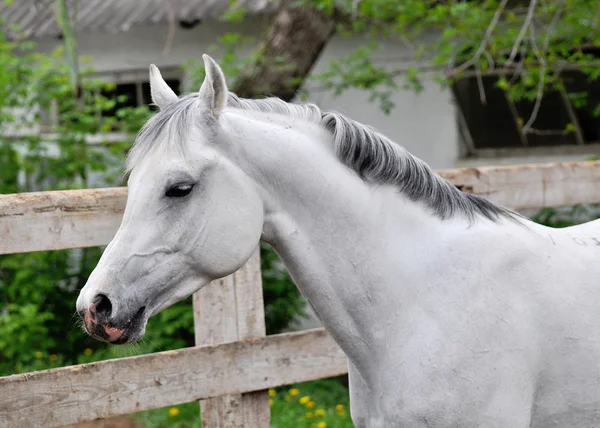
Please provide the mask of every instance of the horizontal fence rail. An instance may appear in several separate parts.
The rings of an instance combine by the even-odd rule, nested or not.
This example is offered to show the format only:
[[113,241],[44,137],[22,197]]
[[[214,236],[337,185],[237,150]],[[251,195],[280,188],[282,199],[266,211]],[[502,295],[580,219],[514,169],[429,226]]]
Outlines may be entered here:
[[[106,245],[113,237],[120,223],[127,195],[126,188],[96,189],[26,193],[0,196],[0,254],[87,247]],[[444,177],[464,191],[483,196],[499,204],[515,209],[538,208],[593,203],[600,203],[600,161],[541,164],[452,169],[437,171]]]
[[185,403],[201,399],[254,391],[345,374],[347,370],[346,356],[323,328],[283,334],[219,345],[196,347],[42,371],[0,378],[0,427],[58,427],[74,423]]

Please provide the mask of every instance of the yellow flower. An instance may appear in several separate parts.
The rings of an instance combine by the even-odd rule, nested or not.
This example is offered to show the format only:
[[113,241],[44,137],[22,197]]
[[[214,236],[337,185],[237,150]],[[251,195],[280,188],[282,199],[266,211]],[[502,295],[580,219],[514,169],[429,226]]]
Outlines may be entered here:
[[337,404],[335,408],[335,410],[339,412],[344,410],[344,406],[341,404]]
[[269,389],[268,392],[269,397],[274,397],[276,395],[276,391],[273,389]]
[[318,416],[325,416],[326,414],[325,410],[323,409],[319,409],[315,410],[315,415]]
[[289,390],[289,395],[294,396],[295,396],[299,394],[299,390],[297,388],[293,388]]
[[272,406],[274,402],[273,401],[272,399],[269,399],[269,405]]
[[304,396],[300,398],[299,401],[300,404],[308,404],[306,403],[310,402],[310,397],[308,396]]
[[93,351],[92,349],[88,348],[87,347],[84,351],[84,355],[88,356],[92,355]]
[[178,408],[176,407],[171,407],[169,410],[169,415],[173,417],[174,417],[178,416],[180,412]]
[[326,428],[327,426],[326,422],[322,421],[317,424],[317,428]]
[[43,353],[39,351],[37,351],[36,353],[35,351],[35,355],[34,353],[36,359],[41,359],[43,357]]
[[290,401],[292,397],[290,395],[286,395],[285,397],[285,401]]
[[313,417],[313,413],[311,412],[307,412],[305,416],[307,419],[311,419]]
[[56,361],[58,358],[59,357],[55,354],[51,354],[50,356],[50,360],[52,361]]
[[306,402],[306,407],[311,409],[315,407],[315,402],[311,400],[307,404]]

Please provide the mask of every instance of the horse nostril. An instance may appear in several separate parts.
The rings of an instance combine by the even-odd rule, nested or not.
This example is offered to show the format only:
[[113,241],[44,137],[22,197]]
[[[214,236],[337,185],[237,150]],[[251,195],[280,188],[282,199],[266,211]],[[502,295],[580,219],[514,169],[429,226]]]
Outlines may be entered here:
[[95,316],[106,319],[110,317],[112,310],[112,305],[109,299],[105,294],[99,294],[95,296],[92,302],[95,309]]

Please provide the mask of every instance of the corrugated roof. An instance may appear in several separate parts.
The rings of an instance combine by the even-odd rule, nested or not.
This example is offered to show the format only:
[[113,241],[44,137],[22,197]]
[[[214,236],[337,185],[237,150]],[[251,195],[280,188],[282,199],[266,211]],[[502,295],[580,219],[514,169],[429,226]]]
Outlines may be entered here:
[[[67,0],[71,11],[77,8],[77,32],[84,32],[98,31],[103,32],[122,32],[127,31],[136,26],[163,23],[169,22],[169,18],[172,13],[176,21],[187,21],[216,19],[224,12],[230,3],[230,0]],[[55,0],[14,0],[11,5],[6,5],[4,1],[0,1],[0,16],[4,22],[0,25],[10,34],[12,25],[16,24],[27,37],[38,39],[51,36],[59,36],[61,32],[55,19]],[[269,12],[275,8],[275,2],[271,0],[242,0],[237,2],[250,14]]]

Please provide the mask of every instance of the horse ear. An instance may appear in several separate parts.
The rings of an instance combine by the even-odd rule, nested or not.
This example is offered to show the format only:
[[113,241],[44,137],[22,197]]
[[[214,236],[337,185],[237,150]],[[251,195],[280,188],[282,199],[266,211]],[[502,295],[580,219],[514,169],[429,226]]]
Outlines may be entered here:
[[161,109],[163,109],[178,99],[178,97],[172,89],[167,84],[164,80],[158,68],[152,63],[149,68],[151,93],[152,101]]
[[223,72],[217,63],[209,56],[204,53],[203,58],[206,76],[199,91],[199,95],[218,118],[221,110],[227,105],[228,89]]

